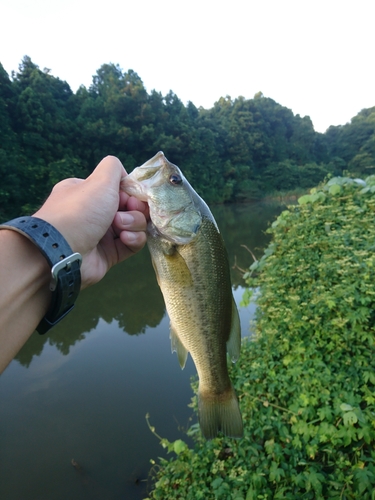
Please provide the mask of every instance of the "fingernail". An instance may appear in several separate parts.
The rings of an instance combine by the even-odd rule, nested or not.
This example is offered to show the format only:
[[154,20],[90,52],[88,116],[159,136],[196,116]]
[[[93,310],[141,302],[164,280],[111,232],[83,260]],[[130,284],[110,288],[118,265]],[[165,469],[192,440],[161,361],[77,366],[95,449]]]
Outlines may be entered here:
[[124,226],[127,226],[131,225],[134,221],[134,216],[128,213],[123,213],[119,215],[121,216],[121,221]]
[[133,232],[127,231],[126,234],[126,238],[128,242],[128,243],[132,243],[136,241],[137,237],[137,234]]

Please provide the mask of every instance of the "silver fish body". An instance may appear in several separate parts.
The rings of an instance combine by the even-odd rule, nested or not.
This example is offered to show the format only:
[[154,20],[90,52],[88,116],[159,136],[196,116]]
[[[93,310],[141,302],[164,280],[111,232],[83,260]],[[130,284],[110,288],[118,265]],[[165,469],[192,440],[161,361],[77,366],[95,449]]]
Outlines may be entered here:
[[233,363],[239,358],[241,338],[238,313],[232,294],[229,265],[225,247],[216,223],[208,207],[193,189],[178,168],[172,164],[160,152],[141,167],[137,168],[121,182],[123,190],[149,203],[151,220],[148,226],[148,245],[159,285],[162,291],[170,321],[170,331],[172,351],[177,351],[180,366],[184,368],[188,352],[192,355],[199,377],[198,402],[200,428],[207,439],[215,437],[219,431],[230,437],[243,437],[243,426],[237,398],[230,380],[227,367],[227,350]]

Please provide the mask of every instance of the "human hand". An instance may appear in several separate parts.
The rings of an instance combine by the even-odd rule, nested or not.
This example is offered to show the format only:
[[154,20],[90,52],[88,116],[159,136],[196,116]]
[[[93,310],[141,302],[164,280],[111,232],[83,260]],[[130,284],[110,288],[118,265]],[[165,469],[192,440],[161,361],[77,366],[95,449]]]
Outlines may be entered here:
[[106,156],[86,180],[73,178],[64,180],[55,185],[50,195],[42,206],[34,215],[52,224],[66,239],[74,252],[79,252],[82,256],[81,275],[82,289],[99,281],[111,267],[139,251],[144,245],[146,241],[146,231],[148,212],[148,205],[120,191],[121,178],[127,175],[121,163],[116,157]]

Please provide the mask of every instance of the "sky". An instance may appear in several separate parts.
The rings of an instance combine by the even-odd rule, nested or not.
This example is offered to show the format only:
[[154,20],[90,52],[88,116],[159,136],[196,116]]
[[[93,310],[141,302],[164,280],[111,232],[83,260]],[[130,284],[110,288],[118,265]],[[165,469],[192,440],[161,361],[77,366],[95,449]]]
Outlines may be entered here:
[[105,63],[116,63],[125,71],[132,68],[140,77],[149,93],[153,88],[165,95],[171,90],[186,104],[190,100],[198,107],[210,108],[222,96],[251,98],[259,91],[302,116],[310,116],[316,131],[323,132],[331,125],[344,125],[362,109],[375,106],[375,0],[121,0],[120,0],[0,0],[0,61],[9,75],[18,68],[24,55],[28,55],[41,69],[48,68],[52,75],[68,82],[74,92],[82,85],[89,87],[97,70]]

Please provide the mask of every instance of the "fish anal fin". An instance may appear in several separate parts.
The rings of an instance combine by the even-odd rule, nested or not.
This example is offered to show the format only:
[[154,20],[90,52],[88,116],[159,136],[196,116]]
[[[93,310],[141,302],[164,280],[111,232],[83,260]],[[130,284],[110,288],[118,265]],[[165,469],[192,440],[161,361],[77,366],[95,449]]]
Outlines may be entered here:
[[233,297],[232,300],[232,314],[231,329],[229,338],[227,342],[227,351],[232,362],[235,363],[238,359],[240,354],[241,342],[241,329],[239,315],[236,304]]
[[243,437],[243,427],[242,418],[237,397],[232,385],[227,392],[219,397],[215,397],[198,392],[198,399],[199,421],[202,434],[207,439],[211,439],[215,438],[220,430],[226,437],[239,438]]
[[172,353],[177,352],[178,359],[181,369],[184,369],[186,362],[188,354],[188,350],[183,346],[171,323],[170,327],[170,331],[171,347]]

